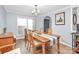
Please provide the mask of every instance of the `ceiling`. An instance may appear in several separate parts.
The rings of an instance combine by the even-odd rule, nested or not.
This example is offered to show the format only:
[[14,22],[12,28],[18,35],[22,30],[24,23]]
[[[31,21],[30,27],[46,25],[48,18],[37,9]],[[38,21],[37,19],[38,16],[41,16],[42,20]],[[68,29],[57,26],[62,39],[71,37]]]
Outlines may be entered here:
[[[34,7],[35,6],[29,5],[4,5],[5,10],[8,12],[10,12],[23,15],[32,16],[32,13],[31,13]],[[39,6],[38,7],[39,11],[40,9],[40,15],[42,15],[47,13],[51,11],[53,12],[54,11],[58,9],[64,8],[70,6],[68,5],[41,5]]]

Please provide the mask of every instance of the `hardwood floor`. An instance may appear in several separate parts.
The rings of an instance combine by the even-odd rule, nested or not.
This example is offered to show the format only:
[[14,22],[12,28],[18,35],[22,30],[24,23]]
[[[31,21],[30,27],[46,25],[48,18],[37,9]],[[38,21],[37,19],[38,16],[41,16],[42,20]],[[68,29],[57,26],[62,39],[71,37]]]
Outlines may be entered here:
[[[76,52],[73,52],[72,48],[62,44],[60,44],[60,54],[72,54]],[[57,47],[53,47],[55,48],[52,48],[52,54],[57,54]]]
[[[25,43],[23,39],[20,39],[16,41],[16,48],[20,48],[22,54],[28,54],[30,53],[26,50],[25,46]],[[72,48],[62,44],[60,44],[60,54],[74,54],[76,53],[72,51]],[[54,49],[53,47],[49,53],[50,54],[57,54],[57,47],[55,45]]]
[[27,54],[28,53],[25,47],[25,44],[24,39],[18,39],[20,40],[16,40],[16,48],[20,48],[22,54]]

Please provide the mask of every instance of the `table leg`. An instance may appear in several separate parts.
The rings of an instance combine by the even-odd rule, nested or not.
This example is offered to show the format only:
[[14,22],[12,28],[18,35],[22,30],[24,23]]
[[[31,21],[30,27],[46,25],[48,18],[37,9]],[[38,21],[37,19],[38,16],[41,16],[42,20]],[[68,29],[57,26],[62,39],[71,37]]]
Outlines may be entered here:
[[58,55],[60,52],[60,47],[59,42],[59,38],[57,39],[57,43]]
[[45,54],[45,43],[43,43],[42,46],[42,53]]
[[72,33],[72,51],[73,49],[73,41],[74,37],[73,39],[74,35]]
[[34,47],[33,46],[29,47],[31,48],[31,53],[34,54]]

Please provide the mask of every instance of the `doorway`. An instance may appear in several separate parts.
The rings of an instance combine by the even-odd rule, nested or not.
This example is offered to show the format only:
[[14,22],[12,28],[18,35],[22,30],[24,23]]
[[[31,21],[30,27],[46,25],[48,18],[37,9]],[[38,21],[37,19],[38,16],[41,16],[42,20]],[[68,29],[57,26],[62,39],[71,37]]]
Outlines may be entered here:
[[51,20],[51,17],[47,16],[44,18],[44,32],[47,33],[48,32],[48,28],[52,27],[51,26],[51,22],[50,24]]

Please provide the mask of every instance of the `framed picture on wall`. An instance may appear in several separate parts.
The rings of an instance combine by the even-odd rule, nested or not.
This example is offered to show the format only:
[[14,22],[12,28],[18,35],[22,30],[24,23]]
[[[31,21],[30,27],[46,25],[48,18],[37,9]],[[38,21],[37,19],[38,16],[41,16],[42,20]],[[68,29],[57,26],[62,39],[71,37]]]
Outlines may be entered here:
[[64,25],[65,23],[65,12],[63,12],[55,14],[55,24],[58,25]]

